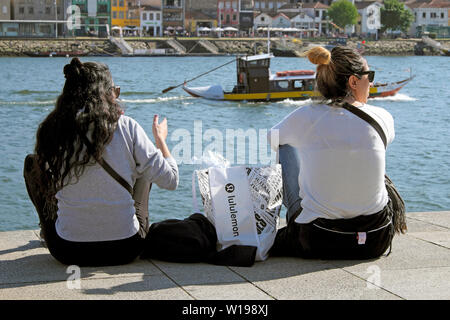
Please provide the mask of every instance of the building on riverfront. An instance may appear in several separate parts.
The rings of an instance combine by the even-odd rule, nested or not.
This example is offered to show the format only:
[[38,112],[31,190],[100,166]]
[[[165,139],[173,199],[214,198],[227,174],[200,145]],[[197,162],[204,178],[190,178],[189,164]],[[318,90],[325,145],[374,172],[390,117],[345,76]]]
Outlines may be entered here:
[[[4,36],[19,37],[54,37],[59,34],[62,35],[65,31],[64,19],[65,15],[64,9],[65,1],[61,0],[24,0],[6,1],[2,0],[0,3],[0,20],[12,20],[8,22],[1,23],[0,31],[0,35]],[[61,23],[54,23],[58,21]]]
[[405,5],[414,15],[414,20],[409,31],[409,36],[421,36],[425,31],[441,38],[450,38],[450,0],[433,0],[429,1],[417,0],[406,1]]
[[[96,36],[103,37],[108,35],[111,28],[111,0],[72,0],[72,6],[76,6],[79,8],[80,20],[80,27],[74,30],[74,35],[79,36]],[[75,11],[72,12],[75,14]]]
[[162,9],[163,17],[162,21],[163,27],[163,33],[166,35],[180,35],[184,32],[185,8],[185,0],[162,0]]
[[163,35],[162,22],[162,12],[161,7],[158,7],[149,5],[145,5],[140,7],[140,26],[143,35],[150,36],[159,36],[159,37]]
[[140,32],[141,27],[140,14],[141,8],[139,0],[111,0],[111,23],[112,27],[119,27],[123,28],[125,34],[136,35]]

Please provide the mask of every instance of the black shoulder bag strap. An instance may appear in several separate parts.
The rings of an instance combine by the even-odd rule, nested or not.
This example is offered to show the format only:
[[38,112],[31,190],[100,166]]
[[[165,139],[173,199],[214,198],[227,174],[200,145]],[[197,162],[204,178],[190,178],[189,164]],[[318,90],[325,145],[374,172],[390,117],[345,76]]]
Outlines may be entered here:
[[386,136],[383,130],[377,121],[374,119],[369,115],[360,109],[348,103],[345,103],[342,107],[347,110],[351,112],[360,118],[364,120],[370,124],[378,133],[382,140],[384,144],[385,148],[387,148],[387,141]]
[[[103,158],[100,158],[98,162],[109,175],[113,178],[120,184],[132,195],[133,195],[133,189],[128,182],[117,173]],[[82,136],[85,144],[86,145],[88,149],[92,149],[92,145],[90,141],[84,136]]]

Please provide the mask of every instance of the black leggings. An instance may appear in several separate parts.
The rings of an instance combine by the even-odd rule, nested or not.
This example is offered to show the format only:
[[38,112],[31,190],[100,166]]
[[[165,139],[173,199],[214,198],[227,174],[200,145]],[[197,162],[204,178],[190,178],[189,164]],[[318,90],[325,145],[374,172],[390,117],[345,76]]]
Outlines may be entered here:
[[133,236],[122,240],[87,242],[80,242],[68,241],[62,238],[57,234],[55,226],[56,218],[55,206],[48,205],[41,192],[41,185],[38,164],[34,155],[28,155],[25,160],[24,169],[24,177],[28,194],[35,207],[39,217],[41,229],[41,233],[52,256],[61,263],[69,265],[88,266],[97,266],[118,265],[130,263],[140,255],[144,248],[145,238],[149,230],[148,211],[148,197],[151,186],[151,184],[141,179],[136,182],[134,193],[143,198],[135,199],[136,207],[136,215],[140,225],[140,230]]

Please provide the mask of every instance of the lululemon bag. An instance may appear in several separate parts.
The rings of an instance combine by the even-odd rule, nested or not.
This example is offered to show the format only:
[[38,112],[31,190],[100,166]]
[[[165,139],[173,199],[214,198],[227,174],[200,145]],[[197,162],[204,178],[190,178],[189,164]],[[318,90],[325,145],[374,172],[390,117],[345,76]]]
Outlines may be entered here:
[[[215,227],[217,235],[217,250],[223,250],[232,245],[240,245],[253,246],[257,248],[255,260],[262,261],[266,259],[275,239],[282,201],[282,184],[281,165],[277,164],[272,166],[258,167],[251,167],[239,166],[233,167],[213,166],[206,169],[194,171],[198,178],[199,188],[206,216]],[[193,174],[193,189],[194,209],[198,210],[196,203],[195,182]]]

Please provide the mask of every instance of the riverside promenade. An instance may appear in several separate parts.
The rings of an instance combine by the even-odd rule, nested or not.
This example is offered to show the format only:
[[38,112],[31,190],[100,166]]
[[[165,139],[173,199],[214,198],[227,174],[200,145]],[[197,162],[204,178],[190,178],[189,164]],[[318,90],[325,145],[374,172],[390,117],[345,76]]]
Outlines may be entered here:
[[264,262],[257,262],[251,268],[218,266],[200,263],[190,264],[171,263],[154,260],[137,260],[130,264],[122,266],[81,268],[79,283],[76,269],[70,269],[54,260],[40,242],[38,230],[13,231],[0,233],[0,300],[32,299],[59,300],[75,299],[80,300],[108,300],[112,299],[141,300],[256,300],[277,300],[344,299],[357,300],[450,299],[450,211],[407,213],[408,231],[405,235],[398,235],[394,238],[391,255],[374,260],[366,261],[346,261],[305,260],[298,258],[270,258]]

